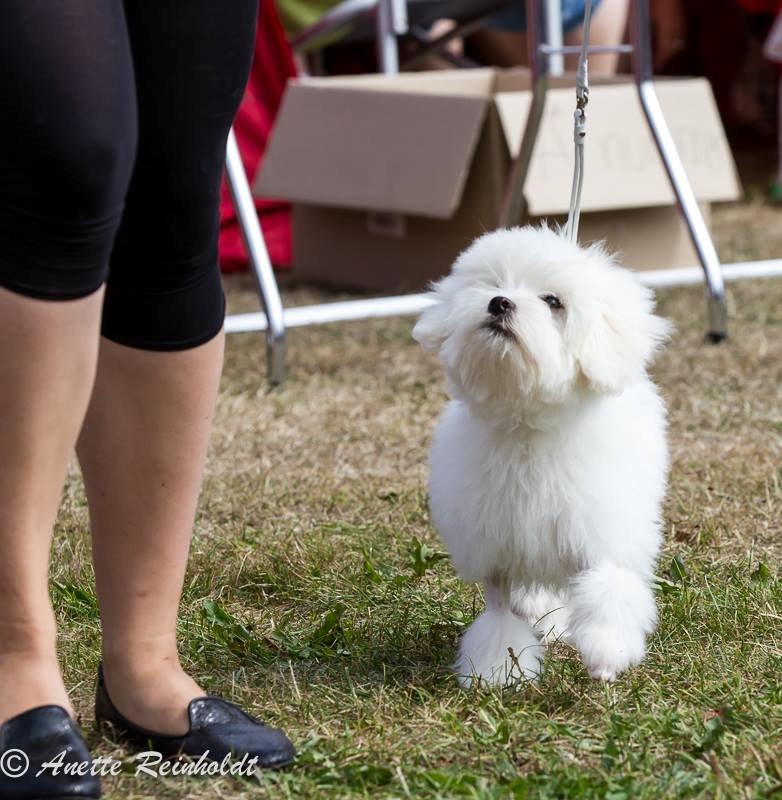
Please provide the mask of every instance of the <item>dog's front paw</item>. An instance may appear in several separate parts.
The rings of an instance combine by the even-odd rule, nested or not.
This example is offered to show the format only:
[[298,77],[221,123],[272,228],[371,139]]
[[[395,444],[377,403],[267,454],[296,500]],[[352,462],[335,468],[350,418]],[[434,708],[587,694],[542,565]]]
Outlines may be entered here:
[[591,626],[575,633],[573,643],[581,654],[584,665],[592,678],[606,682],[615,680],[617,676],[630,667],[639,664],[645,655],[645,637],[642,631],[630,631],[608,626]]
[[479,683],[500,687],[526,681],[535,681],[540,673],[544,650],[530,625],[509,611],[498,612],[490,609],[481,614],[465,632],[460,642],[458,658],[454,666],[460,686],[467,689]]
[[605,562],[578,576],[571,584],[569,598],[571,611],[570,626],[570,643],[580,652],[583,662],[592,677],[605,681],[612,680],[629,667],[640,663],[645,653],[646,636],[654,629],[656,614],[654,598],[647,578],[641,573]]

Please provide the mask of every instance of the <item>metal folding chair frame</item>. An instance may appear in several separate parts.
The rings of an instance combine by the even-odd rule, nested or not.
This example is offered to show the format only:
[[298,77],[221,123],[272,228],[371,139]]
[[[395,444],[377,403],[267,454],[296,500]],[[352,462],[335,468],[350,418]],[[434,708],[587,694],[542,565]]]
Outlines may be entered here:
[[[282,300],[263,236],[250,187],[233,130],[229,134],[226,157],[226,178],[252,271],[263,307],[266,320],[263,328],[266,332],[268,375],[269,382],[274,386],[284,381],[286,369],[286,330]],[[230,330],[232,320],[230,316],[226,321],[226,330]]]
[[[275,385],[284,381],[286,365],[286,326],[400,315],[417,313],[427,304],[423,295],[409,295],[324,304],[285,311],[263,238],[249,185],[233,133],[229,137],[226,164],[227,179],[265,314],[248,314],[229,317],[226,322],[227,332],[266,331],[269,382]],[[631,52],[640,101],[700,262],[707,290],[708,338],[715,343],[727,336],[727,317],[723,274],[716,251],[661,109],[653,84],[649,13],[649,0],[632,0],[631,43],[612,48],[592,47],[589,52]],[[533,95],[519,154],[513,166],[502,206],[500,225],[516,224],[525,214],[524,187],[545,104],[551,60],[575,49],[548,44],[541,4],[544,0],[526,0],[529,44],[533,82]],[[407,28],[403,0],[378,0],[378,52],[384,72],[392,74],[398,71],[396,37]],[[356,6],[365,9],[376,0],[356,0]]]
[[[649,0],[631,0],[631,43],[614,48],[590,48],[590,52],[626,51],[632,55],[635,81],[642,106],[656,145],[664,164],[680,210],[704,272],[707,291],[708,338],[716,343],[727,336],[727,315],[724,283],[716,250],[683,166],[655,92],[653,81],[649,10]],[[554,48],[545,44],[544,22],[537,0],[527,0],[528,48],[532,69],[533,96],[520,148],[502,206],[500,226],[516,224],[524,215],[524,186],[543,114],[548,85],[550,55],[571,52],[571,48]]]
[[402,64],[404,68],[411,68],[433,53],[438,53],[458,67],[475,67],[475,63],[463,57],[451,57],[443,48],[453,38],[468,35],[484,25],[487,19],[497,12],[496,8],[481,15],[458,22],[452,30],[432,41],[428,31],[410,22],[407,16],[407,0],[343,0],[313,24],[293,36],[290,41],[293,50],[314,57],[320,53],[319,44],[328,42],[330,37],[354,24],[361,24],[374,17],[375,39],[379,69],[385,74],[396,74],[400,67],[398,44],[398,37],[406,35],[418,44],[417,52],[406,56]]

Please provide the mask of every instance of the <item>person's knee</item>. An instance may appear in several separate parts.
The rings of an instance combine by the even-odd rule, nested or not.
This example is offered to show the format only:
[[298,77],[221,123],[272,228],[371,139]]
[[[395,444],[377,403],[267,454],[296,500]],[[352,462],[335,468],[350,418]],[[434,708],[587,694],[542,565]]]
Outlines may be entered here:
[[65,221],[71,219],[75,221],[99,222],[115,216],[119,220],[132,172],[137,142],[135,119],[102,118],[81,119],[74,128],[66,132],[50,145],[43,160],[45,173],[37,176],[47,194],[48,216]]
[[[103,336],[126,346],[152,350],[180,350],[198,346],[213,338],[222,327],[225,309],[218,264],[220,184],[224,160],[224,141],[204,143],[204,148],[192,146],[190,152],[199,152],[197,163],[142,137],[138,163],[111,258],[111,266],[104,306]],[[139,317],[138,308],[144,308],[144,314]]]
[[117,270],[135,281],[146,271],[154,273],[154,281],[161,285],[169,281],[173,289],[186,277],[201,273],[216,261],[219,228],[220,186],[221,168],[202,175],[194,171],[177,170],[175,165],[163,162],[160,174],[154,174],[146,163],[137,169],[128,196],[112,259],[112,271]]
[[121,219],[125,198],[133,169],[136,147],[135,113],[113,116],[97,111],[89,115],[73,115],[55,130],[48,124],[35,131],[36,135],[14,154],[14,172],[24,178],[4,182],[0,189],[0,286],[37,298],[67,299],[85,296],[99,287],[106,279],[110,254]]
[[[218,214],[219,192],[178,191],[176,180],[145,204],[131,193],[112,256],[103,317],[103,335],[110,340],[132,347],[150,350],[183,350],[203,344],[215,336],[222,327],[225,309],[218,262]],[[144,314],[139,317],[138,308],[144,308]]]

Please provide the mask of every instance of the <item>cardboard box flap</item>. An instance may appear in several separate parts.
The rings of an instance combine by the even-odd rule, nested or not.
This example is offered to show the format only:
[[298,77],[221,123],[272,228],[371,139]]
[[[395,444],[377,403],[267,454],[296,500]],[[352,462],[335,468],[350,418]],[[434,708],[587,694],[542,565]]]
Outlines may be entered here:
[[[587,211],[666,205],[676,202],[665,169],[644,116],[634,84],[616,84],[591,86],[588,113],[582,210]],[[734,200],[741,194],[733,160],[708,82],[702,79],[655,81],[660,103],[697,198],[701,201]],[[567,213],[572,178],[574,89],[555,88],[548,91],[545,111],[527,179],[526,192],[530,213],[534,215]],[[531,93],[522,91],[499,91],[494,98],[510,152],[515,156],[519,150],[523,128],[531,103]]]
[[442,219],[450,218],[458,207],[490,101],[491,74],[484,74],[472,85],[472,93],[457,93],[452,81],[450,93],[432,87],[432,81],[419,79],[412,91],[382,89],[382,80],[339,81],[323,80],[295,82],[289,85],[255,189],[258,195],[326,206],[415,214]]
[[[504,69],[496,69],[494,77],[494,93],[498,94],[507,92],[530,91],[533,84],[531,71],[529,67],[520,66]],[[567,71],[559,75],[550,75],[548,79],[548,85],[550,89],[563,88],[569,90],[575,100],[576,71]],[[625,73],[610,76],[602,75],[590,76],[590,88],[601,85],[627,84],[630,79]]]
[[498,79],[502,73],[494,68],[478,68],[466,70],[462,69],[413,72],[393,74],[372,73],[357,75],[339,75],[323,77],[307,77],[292,81],[290,85],[304,85],[317,87],[327,90],[337,87],[342,88],[407,93],[490,97]]

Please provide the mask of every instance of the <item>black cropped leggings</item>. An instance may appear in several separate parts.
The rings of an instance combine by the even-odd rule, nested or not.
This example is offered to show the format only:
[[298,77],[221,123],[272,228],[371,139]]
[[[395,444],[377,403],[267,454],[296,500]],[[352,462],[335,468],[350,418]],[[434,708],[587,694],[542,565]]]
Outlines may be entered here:
[[4,0],[0,14],[0,287],[34,298],[64,301],[87,296],[106,283],[102,333],[114,341],[146,350],[180,350],[202,344],[218,333],[223,323],[224,304],[217,259],[219,193],[228,131],[242,97],[252,56],[258,0]]

